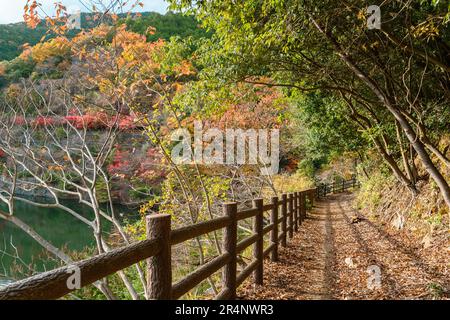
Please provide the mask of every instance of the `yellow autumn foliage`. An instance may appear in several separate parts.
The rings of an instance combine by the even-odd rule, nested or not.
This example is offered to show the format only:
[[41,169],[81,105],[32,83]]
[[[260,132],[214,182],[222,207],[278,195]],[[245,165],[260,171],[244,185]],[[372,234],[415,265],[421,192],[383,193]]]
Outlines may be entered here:
[[0,76],[1,76],[5,75],[6,71],[6,64],[2,62],[0,62]]
[[37,63],[42,63],[46,61],[49,57],[63,56],[69,54],[71,50],[71,46],[69,41],[64,37],[59,37],[43,43],[38,44],[31,49],[31,56],[33,60]]

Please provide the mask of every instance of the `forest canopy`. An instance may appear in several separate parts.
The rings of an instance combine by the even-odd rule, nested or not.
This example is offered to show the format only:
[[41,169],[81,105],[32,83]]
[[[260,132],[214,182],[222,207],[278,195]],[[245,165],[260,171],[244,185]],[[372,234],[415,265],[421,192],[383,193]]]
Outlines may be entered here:
[[[147,30],[150,26],[155,28],[155,33],[148,36],[148,40],[155,41],[160,38],[168,40],[173,36],[179,36],[184,37],[191,36],[195,38],[203,37],[208,35],[206,31],[200,28],[198,23],[194,17],[190,16],[186,16],[179,13],[174,13],[169,11],[165,14],[153,12],[145,12],[129,17],[123,15],[122,19],[125,20],[130,29],[135,32],[142,34],[146,34]],[[0,61],[5,60],[12,60],[21,54],[23,49],[23,45],[27,44],[32,46],[41,41],[43,37],[51,38],[52,34],[48,33],[48,29],[42,21],[36,28],[30,28],[24,22],[16,23],[0,25]],[[92,18],[94,14],[81,13],[81,24],[84,29],[94,28],[95,24]],[[76,35],[77,31],[72,31],[67,34],[68,38]]]

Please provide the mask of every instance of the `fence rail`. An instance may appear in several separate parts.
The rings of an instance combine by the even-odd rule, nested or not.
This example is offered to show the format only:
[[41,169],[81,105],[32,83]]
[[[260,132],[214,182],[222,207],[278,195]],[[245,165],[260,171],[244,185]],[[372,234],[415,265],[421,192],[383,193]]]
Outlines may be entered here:
[[348,180],[343,180],[339,182],[336,181],[332,183],[326,183],[328,184],[323,183],[317,186],[316,190],[316,194],[317,198],[325,197],[329,194],[331,193],[344,192],[349,189],[351,188],[355,188],[360,187],[360,183],[354,176],[352,179]]
[[[216,272],[222,269],[222,290],[214,299],[235,299],[237,287],[253,273],[255,284],[263,285],[263,259],[268,256],[273,261],[278,261],[278,246],[287,247],[287,242],[299,228],[306,216],[307,207],[313,206],[316,199],[339,189],[334,185],[321,185],[316,188],[284,195],[280,198],[274,196],[269,204],[264,204],[262,199],[253,199],[253,209],[238,211],[237,203],[227,203],[223,205],[223,216],[206,222],[171,230],[171,216],[161,214],[147,216],[147,239],[88,259],[16,282],[0,289],[0,300],[11,299],[36,299],[47,300],[60,298],[73,291],[67,284],[69,278],[75,269],[79,270],[82,287],[86,286],[142,261],[147,259],[147,294],[149,299],[178,299]],[[171,250],[173,246],[223,228],[222,249],[223,253],[198,268],[177,282],[172,283],[172,267]],[[238,273],[237,264],[238,253],[253,245],[253,260],[242,270]],[[238,241],[238,221],[253,218],[253,234]],[[353,179],[342,183],[341,190],[345,190],[358,183]],[[264,212],[270,212],[270,224],[264,225]],[[271,233],[269,245],[264,249],[264,235]]]

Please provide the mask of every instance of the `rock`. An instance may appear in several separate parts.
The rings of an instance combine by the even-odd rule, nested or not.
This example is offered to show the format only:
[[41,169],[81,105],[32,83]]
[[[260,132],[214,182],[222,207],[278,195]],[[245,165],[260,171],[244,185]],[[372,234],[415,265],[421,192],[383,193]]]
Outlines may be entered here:
[[403,228],[404,226],[405,220],[403,216],[402,215],[398,215],[393,219],[392,224],[392,226],[399,230]]
[[422,240],[421,242],[424,248],[427,248],[431,246],[433,241],[433,236],[431,234],[427,234]]
[[352,216],[351,219],[351,223],[354,224],[359,223],[361,221],[365,220],[365,218],[357,214],[356,214]]
[[356,268],[356,266],[353,261],[351,257],[347,257],[344,261],[349,268]]

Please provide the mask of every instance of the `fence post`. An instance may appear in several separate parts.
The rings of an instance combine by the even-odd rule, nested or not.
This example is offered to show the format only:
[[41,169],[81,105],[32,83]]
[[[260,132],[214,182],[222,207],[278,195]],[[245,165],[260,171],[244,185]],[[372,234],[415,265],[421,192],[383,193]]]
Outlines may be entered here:
[[287,196],[286,194],[282,194],[282,231],[283,235],[281,241],[281,245],[284,247],[288,246],[287,245],[287,201]]
[[271,243],[275,245],[271,253],[271,261],[276,262],[274,261],[278,261],[278,224],[279,226],[278,219],[278,197],[272,197],[271,201],[273,206],[273,208],[271,212],[271,222],[274,226],[274,227],[271,233]]
[[304,203],[303,202],[303,194],[304,194],[303,192],[299,192],[299,210],[300,224],[301,227],[301,223],[302,225],[304,219],[303,214]]
[[293,211],[294,221],[293,226],[294,224],[294,231],[297,232],[298,232],[298,192],[294,192],[294,196],[293,201],[294,199],[293,207]]
[[167,214],[154,214],[146,217],[147,239],[158,239],[159,241],[160,250],[158,254],[148,259],[147,260],[147,288],[148,298],[151,300],[166,300],[171,299],[172,278],[171,259],[171,246],[170,242],[171,224],[171,216]]
[[237,242],[237,203],[232,203],[225,203],[223,207],[223,211],[224,215],[230,218],[230,223],[225,229],[223,241],[223,249],[224,253],[228,253],[230,255],[230,259],[229,263],[224,266],[223,273],[223,286],[229,293],[228,299],[233,300],[236,298],[236,284],[237,262],[237,248],[236,250]]
[[291,239],[293,236],[293,195],[291,192],[289,195],[289,199],[288,222],[288,226],[289,238]]
[[342,192],[346,191],[345,190],[345,179],[343,179],[342,184]]
[[254,218],[253,232],[257,235],[257,239],[254,246],[253,255],[254,258],[257,262],[257,266],[254,273],[254,278],[255,284],[259,285],[263,285],[263,244],[264,246],[263,239],[263,199],[254,199],[253,202],[253,206],[258,209],[258,211]]
[[304,192],[303,199],[303,213],[305,218],[306,218],[307,208],[306,204],[307,204],[306,202],[307,198],[307,194],[308,193]]

